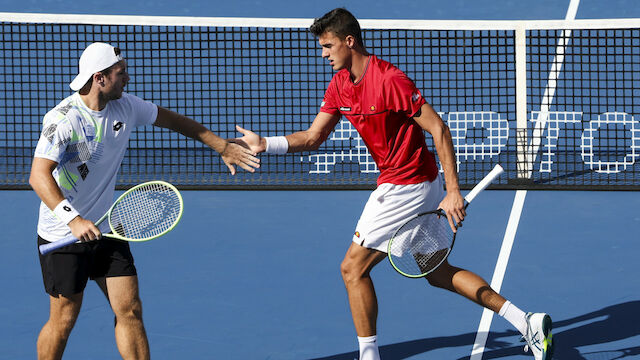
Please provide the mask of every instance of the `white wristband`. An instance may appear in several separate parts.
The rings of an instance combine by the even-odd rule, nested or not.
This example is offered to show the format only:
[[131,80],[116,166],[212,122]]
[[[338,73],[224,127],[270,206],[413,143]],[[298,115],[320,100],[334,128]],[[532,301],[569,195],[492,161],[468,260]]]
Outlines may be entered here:
[[265,137],[266,143],[266,147],[265,152],[275,154],[286,154],[288,151],[289,145],[287,140],[285,136],[275,136],[273,137]]
[[77,216],[79,215],[78,211],[73,207],[66,198],[55,207],[53,211],[57,218],[61,220],[65,224],[67,224]]

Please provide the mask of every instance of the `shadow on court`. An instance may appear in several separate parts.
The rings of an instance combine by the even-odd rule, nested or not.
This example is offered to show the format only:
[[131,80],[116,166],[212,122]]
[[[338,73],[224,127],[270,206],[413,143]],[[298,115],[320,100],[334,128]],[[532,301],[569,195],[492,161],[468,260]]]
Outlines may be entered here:
[[[579,347],[600,344],[599,348],[607,348],[606,344],[640,335],[640,301],[631,301],[607,307],[587,314],[564,320],[554,321],[554,339],[556,343],[554,359],[590,360],[601,359],[618,359],[629,358],[640,354],[640,346],[618,349],[609,349],[600,351],[580,352]],[[421,339],[381,346],[380,351],[382,357],[386,360],[404,359],[438,349],[466,346],[472,348],[476,336],[475,332],[461,335]],[[520,334],[515,331],[506,331],[502,332],[490,332],[482,359],[491,359],[508,358],[521,355],[525,356],[523,349],[525,343],[514,343],[512,338],[517,338]],[[356,351],[318,358],[312,360],[351,360],[359,358]],[[458,360],[469,360],[469,355]]]

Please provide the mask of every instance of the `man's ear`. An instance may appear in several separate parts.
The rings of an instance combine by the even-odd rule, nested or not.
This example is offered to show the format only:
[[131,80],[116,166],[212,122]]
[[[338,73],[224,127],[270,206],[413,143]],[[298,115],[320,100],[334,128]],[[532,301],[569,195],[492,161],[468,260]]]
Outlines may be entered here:
[[104,85],[104,81],[105,77],[103,73],[99,72],[95,73],[94,73],[92,77],[93,77],[93,83],[95,84]]
[[355,48],[356,43],[355,38],[355,37],[351,35],[347,35],[345,39],[345,41],[348,47],[351,49]]

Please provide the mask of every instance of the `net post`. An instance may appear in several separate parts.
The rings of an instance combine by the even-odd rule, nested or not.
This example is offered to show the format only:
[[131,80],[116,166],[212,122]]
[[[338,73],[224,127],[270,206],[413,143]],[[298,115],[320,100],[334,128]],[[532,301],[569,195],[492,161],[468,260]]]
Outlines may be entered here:
[[527,136],[527,63],[526,57],[527,53],[526,42],[526,28],[523,26],[518,26],[515,31],[515,62],[516,84],[516,141],[517,161],[516,165],[517,173],[517,179],[524,179],[528,178],[528,174],[532,167],[530,156],[527,153],[527,145],[528,141]]

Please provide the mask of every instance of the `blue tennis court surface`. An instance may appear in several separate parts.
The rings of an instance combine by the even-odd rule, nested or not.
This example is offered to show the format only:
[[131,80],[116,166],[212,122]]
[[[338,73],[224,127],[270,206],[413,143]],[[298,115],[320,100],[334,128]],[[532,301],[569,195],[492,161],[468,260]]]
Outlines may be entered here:
[[[138,268],[145,321],[153,359],[316,359],[351,360],[357,357],[357,343],[339,267],[369,191],[185,191],[185,215],[175,230],[157,241],[132,245]],[[547,311],[554,319],[555,359],[640,359],[640,279],[638,275],[640,196],[637,192],[564,192],[530,191],[527,195],[500,293],[525,311]],[[101,6],[58,1],[25,3],[0,0],[1,11],[149,15],[275,17],[316,17],[336,6],[345,6],[361,18],[434,19],[563,19],[570,1],[398,1],[393,3],[356,1],[304,3],[281,0],[183,3],[156,1],[153,8],[119,0]],[[426,285],[426,281],[402,278],[384,261],[372,273],[379,300],[378,335],[383,359],[469,359],[483,309],[461,297]],[[0,278],[6,290],[0,301],[0,359],[36,359],[35,341],[48,315],[48,297],[43,290],[36,248],[37,196],[31,191],[0,191],[4,237],[0,261]],[[514,199],[515,191],[486,191],[474,203],[449,261],[491,280]],[[88,284],[82,311],[68,344],[64,359],[119,359],[113,335],[113,314],[95,283]],[[523,352],[518,333],[504,320],[494,315],[483,359],[532,359]],[[640,8],[633,0],[582,0],[576,18],[607,18],[640,17]]]
[[[133,245],[140,278],[145,320],[154,359],[354,359],[357,346],[339,266],[368,191],[217,192],[185,191],[185,217],[174,231],[160,240]],[[523,310],[546,311],[554,317],[557,359],[600,359],[633,358],[640,353],[640,328],[636,322],[640,313],[640,280],[637,276],[638,230],[640,195],[630,192],[529,192],[501,292]],[[402,278],[385,261],[372,272],[380,303],[379,336],[384,359],[466,359],[470,355],[482,309],[459,296],[427,286],[425,281]],[[26,359],[35,357],[35,339],[47,316],[48,299],[42,290],[34,238],[36,198],[32,192],[2,192],[3,203],[11,204],[5,248],[0,257],[0,270],[9,293],[0,300],[2,359]],[[491,279],[515,192],[509,191],[486,191],[473,203],[450,262],[471,269],[487,279]],[[68,359],[94,359],[117,358],[110,308],[95,284],[88,285],[83,309],[65,354]],[[517,334],[502,318],[494,317],[484,358],[526,358]]]

